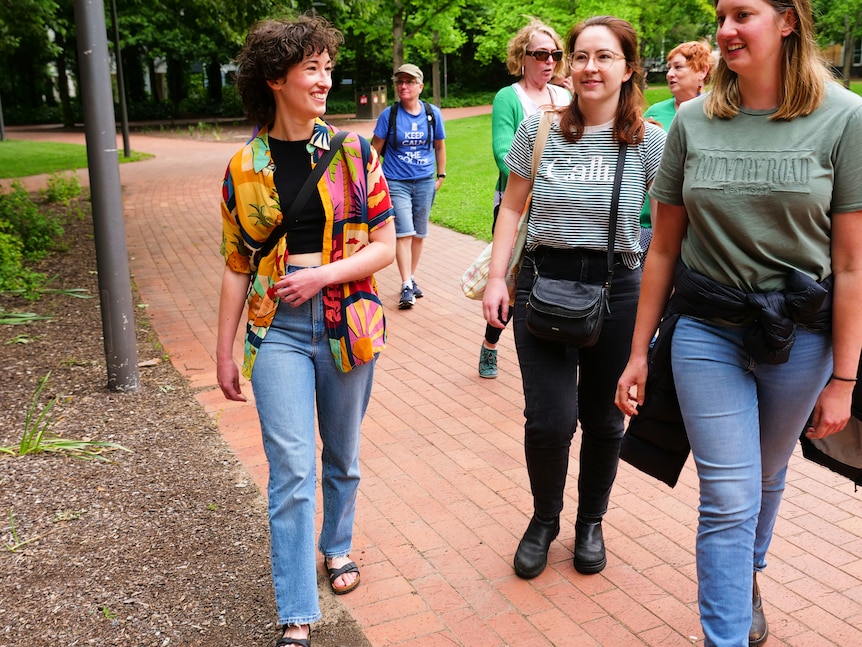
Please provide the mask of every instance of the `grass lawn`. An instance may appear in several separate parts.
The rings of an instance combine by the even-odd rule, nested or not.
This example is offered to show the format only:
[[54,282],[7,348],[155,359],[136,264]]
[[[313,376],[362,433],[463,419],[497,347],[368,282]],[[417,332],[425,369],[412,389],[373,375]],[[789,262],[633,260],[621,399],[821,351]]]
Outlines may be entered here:
[[[0,141],[0,179],[14,178],[86,168],[88,164],[86,146],[77,144],[15,140]],[[151,155],[133,152],[130,158],[126,158],[118,152],[120,163],[148,159]]]

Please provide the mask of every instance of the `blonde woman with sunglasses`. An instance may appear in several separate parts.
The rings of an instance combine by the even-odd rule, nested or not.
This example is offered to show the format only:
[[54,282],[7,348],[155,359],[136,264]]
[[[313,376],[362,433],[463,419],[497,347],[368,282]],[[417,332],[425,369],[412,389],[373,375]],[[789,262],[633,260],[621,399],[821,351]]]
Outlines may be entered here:
[[[552,79],[566,76],[567,69],[563,57],[562,40],[554,30],[537,19],[532,19],[508,42],[506,65],[510,75],[520,76],[518,81],[501,89],[495,96],[492,111],[492,147],[499,174],[495,192],[492,233],[495,227],[499,206],[509,175],[509,170],[504,159],[510,148],[518,126],[522,120],[542,108],[553,108],[568,105],[572,97],[568,90],[552,83]],[[488,324],[480,351],[479,376],[485,378],[496,378],[498,374],[497,359],[497,346],[503,329]]]

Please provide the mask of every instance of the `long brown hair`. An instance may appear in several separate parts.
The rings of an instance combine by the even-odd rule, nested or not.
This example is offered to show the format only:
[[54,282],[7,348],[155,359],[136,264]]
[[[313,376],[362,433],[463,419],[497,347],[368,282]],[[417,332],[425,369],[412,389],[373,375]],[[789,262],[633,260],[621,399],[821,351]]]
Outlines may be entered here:
[[[642,90],[643,71],[639,63],[637,35],[633,27],[628,21],[612,16],[596,16],[577,24],[570,30],[566,40],[565,54],[568,60],[572,55],[578,38],[586,28],[597,26],[607,27],[618,39],[627,65],[632,71],[631,77],[622,84],[614,130],[615,137],[619,141],[634,145],[643,140],[645,129],[645,123],[642,117],[644,106],[644,98]],[[576,144],[584,133],[585,119],[579,107],[576,93],[573,100],[567,108],[562,111],[560,127],[566,140]]]
[[[789,120],[810,114],[821,105],[825,97],[826,82],[833,78],[821,57],[814,38],[814,28],[810,0],[766,0],[780,16],[792,10],[797,18],[792,33],[782,39],[782,53],[779,71],[782,83],[781,101],[777,111],[770,116],[770,120]],[[716,67],[712,89],[703,105],[706,116],[730,119],[739,113],[741,101],[737,74],[729,69],[722,57]]]

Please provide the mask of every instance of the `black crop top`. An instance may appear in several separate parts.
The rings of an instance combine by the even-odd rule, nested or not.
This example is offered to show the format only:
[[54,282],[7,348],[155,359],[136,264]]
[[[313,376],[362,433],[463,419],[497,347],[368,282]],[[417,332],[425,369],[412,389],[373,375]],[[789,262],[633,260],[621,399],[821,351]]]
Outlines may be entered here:
[[[311,171],[311,157],[307,150],[307,140],[299,141],[287,141],[275,139],[270,136],[269,141],[271,155],[275,165],[274,182],[279,197],[282,213],[286,213]],[[313,191],[305,205],[292,223],[288,223],[287,236],[288,254],[318,253],[322,251],[325,214],[322,202],[318,191]]]

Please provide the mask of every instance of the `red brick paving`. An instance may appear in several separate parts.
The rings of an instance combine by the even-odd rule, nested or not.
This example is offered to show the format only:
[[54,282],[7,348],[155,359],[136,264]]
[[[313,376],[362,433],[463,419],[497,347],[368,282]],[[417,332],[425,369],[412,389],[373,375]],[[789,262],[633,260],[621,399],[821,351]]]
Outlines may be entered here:
[[[382,355],[364,429],[361,484],[353,556],[363,570],[363,587],[341,599],[375,647],[398,645],[450,645],[680,646],[702,641],[697,612],[694,552],[698,484],[690,463],[673,490],[622,463],[606,519],[608,567],[599,575],[578,575],[571,566],[578,450],[574,443],[562,533],[551,547],[547,572],[529,582],[515,577],[510,563],[529,516],[531,502],[522,451],[522,393],[511,333],[502,335],[499,379],[481,380],[475,371],[483,326],[479,304],[462,297],[457,279],[484,243],[433,225],[418,275],[426,296],[410,311],[397,310],[399,280],[394,264],[377,275],[390,329],[390,346]],[[217,421],[223,435],[264,495],[267,473],[254,406],[225,402],[215,382],[214,357],[219,285],[223,266],[219,253],[219,185],[228,158],[242,142],[208,143],[132,135],[132,148],[154,154],[156,159],[120,166],[131,270],[153,325],[174,366],[197,388],[197,399]],[[771,628],[769,647],[862,646],[862,497],[848,481],[797,456],[792,459],[784,505],[776,528],[769,567],[760,580]],[[8,128],[6,136],[83,142],[82,135]],[[351,128],[369,137],[373,122],[353,122]],[[475,114],[474,110],[443,111],[448,119]],[[45,176],[25,179],[28,189],[43,186]]]

